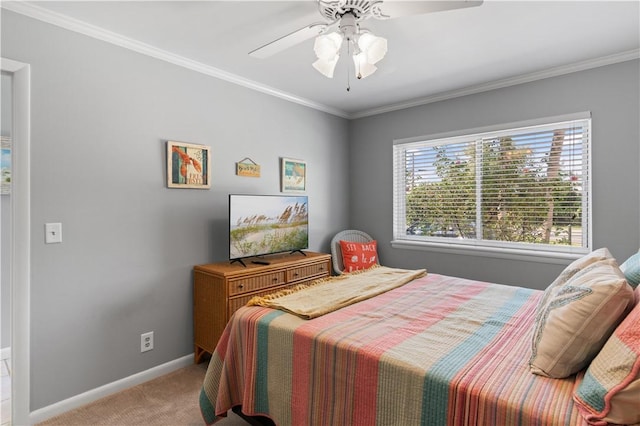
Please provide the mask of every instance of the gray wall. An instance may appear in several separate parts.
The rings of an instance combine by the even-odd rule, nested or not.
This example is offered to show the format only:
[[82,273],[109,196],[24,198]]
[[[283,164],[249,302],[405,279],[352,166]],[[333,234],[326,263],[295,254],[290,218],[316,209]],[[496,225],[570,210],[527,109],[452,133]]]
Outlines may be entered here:
[[585,111],[592,111],[593,221],[593,248],[608,247],[620,263],[640,248],[640,178],[638,164],[640,157],[640,86],[639,60],[635,60],[529,83],[356,120],[350,125],[350,225],[373,234],[379,241],[380,258],[384,264],[408,268],[426,267],[431,272],[543,289],[562,271],[563,265],[530,262],[392,248],[389,244],[392,238],[392,141],[399,139]]
[[[310,249],[328,251],[331,236],[348,224],[347,179],[348,121],[244,88],[3,10],[2,17],[2,55],[31,65],[31,233],[31,411],[192,353],[192,265],[228,259],[227,200],[228,193],[279,194],[279,158],[283,156],[307,160],[311,234]],[[213,159],[211,190],[166,189],[165,140],[176,140],[212,146]],[[234,163],[249,156],[263,167],[261,178],[236,177]],[[44,223],[62,222],[63,243],[44,245]],[[155,331],[155,350],[142,354],[139,349],[141,332]]]
[[[0,348],[9,348],[11,345],[11,339],[10,330],[11,320],[10,301],[11,297],[10,286],[10,238],[11,216],[11,194],[2,194],[0,198],[0,259],[1,263],[0,268],[0,316]],[[0,135],[10,137],[12,133],[12,78],[11,74],[5,73],[0,74],[0,95],[1,102],[0,111],[1,115],[0,122]]]

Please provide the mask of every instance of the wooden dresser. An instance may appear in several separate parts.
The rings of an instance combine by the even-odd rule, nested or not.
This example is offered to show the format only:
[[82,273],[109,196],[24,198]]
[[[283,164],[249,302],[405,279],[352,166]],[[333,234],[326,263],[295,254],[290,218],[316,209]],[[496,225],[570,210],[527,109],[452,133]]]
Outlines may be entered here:
[[206,354],[211,354],[232,314],[256,295],[264,295],[316,279],[329,276],[331,272],[331,255],[306,251],[306,256],[300,253],[274,255],[266,258],[271,264],[261,265],[251,263],[251,259],[244,260],[246,267],[237,262],[232,264],[229,261],[203,265],[194,266],[194,329],[195,363],[199,363]]

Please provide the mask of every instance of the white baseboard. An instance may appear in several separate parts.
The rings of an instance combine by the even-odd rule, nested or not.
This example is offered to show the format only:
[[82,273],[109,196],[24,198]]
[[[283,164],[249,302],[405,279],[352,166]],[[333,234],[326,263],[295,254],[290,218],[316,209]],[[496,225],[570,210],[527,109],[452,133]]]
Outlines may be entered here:
[[11,359],[11,347],[0,348],[0,359],[3,360],[7,359]]
[[99,387],[34,411],[29,414],[29,424],[33,425],[63,413],[69,411],[128,388],[138,385],[192,364],[194,360],[194,355],[190,354],[166,363]]

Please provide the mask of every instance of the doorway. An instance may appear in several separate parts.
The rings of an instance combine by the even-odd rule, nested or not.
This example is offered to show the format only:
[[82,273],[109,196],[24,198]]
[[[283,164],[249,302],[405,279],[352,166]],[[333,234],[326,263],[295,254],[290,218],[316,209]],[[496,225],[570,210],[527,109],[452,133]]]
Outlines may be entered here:
[[1,262],[0,271],[1,275],[0,284],[0,327],[0,375],[1,385],[0,426],[6,426],[11,424],[11,330],[11,287],[10,283],[11,259],[10,253],[11,205],[11,146],[13,101],[12,96],[12,74],[2,71],[0,82],[1,105],[0,132],[1,151],[0,156],[1,173],[0,210],[0,256]]
[[10,304],[11,318],[10,334],[11,350],[11,413],[12,425],[28,425],[30,409],[30,349],[29,345],[30,311],[30,156],[30,65],[5,58],[0,58],[0,71],[11,75],[11,95],[12,100],[11,111],[11,166],[12,170],[11,181],[11,219],[10,230],[2,229],[2,234],[9,233],[10,274],[9,278],[11,290]]

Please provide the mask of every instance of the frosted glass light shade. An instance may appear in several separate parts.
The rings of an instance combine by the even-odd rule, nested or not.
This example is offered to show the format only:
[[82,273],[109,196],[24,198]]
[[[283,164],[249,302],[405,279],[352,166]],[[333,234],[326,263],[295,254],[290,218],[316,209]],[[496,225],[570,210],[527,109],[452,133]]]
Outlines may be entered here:
[[354,55],[353,58],[355,66],[355,73],[357,78],[360,79],[365,78],[372,74],[377,70],[376,66],[369,62],[367,56],[365,52],[362,52],[357,55]]
[[358,45],[361,51],[366,54],[366,59],[369,64],[374,64],[383,59],[387,51],[387,40],[384,38],[376,36],[370,33],[364,33],[359,36]]
[[332,33],[318,36],[315,40],[314,46],[314,50],[318,59],[321,59],[329,61],[333,61],[337,57],[342,44],[343,38],[339,33],[334,32]]
[[340,55],[336,55],[332,60],[328,60],[320,58],[315,61],[312,65],[317,70],[322,74],[329,78],[333,78],[334,71],[338,61]]

